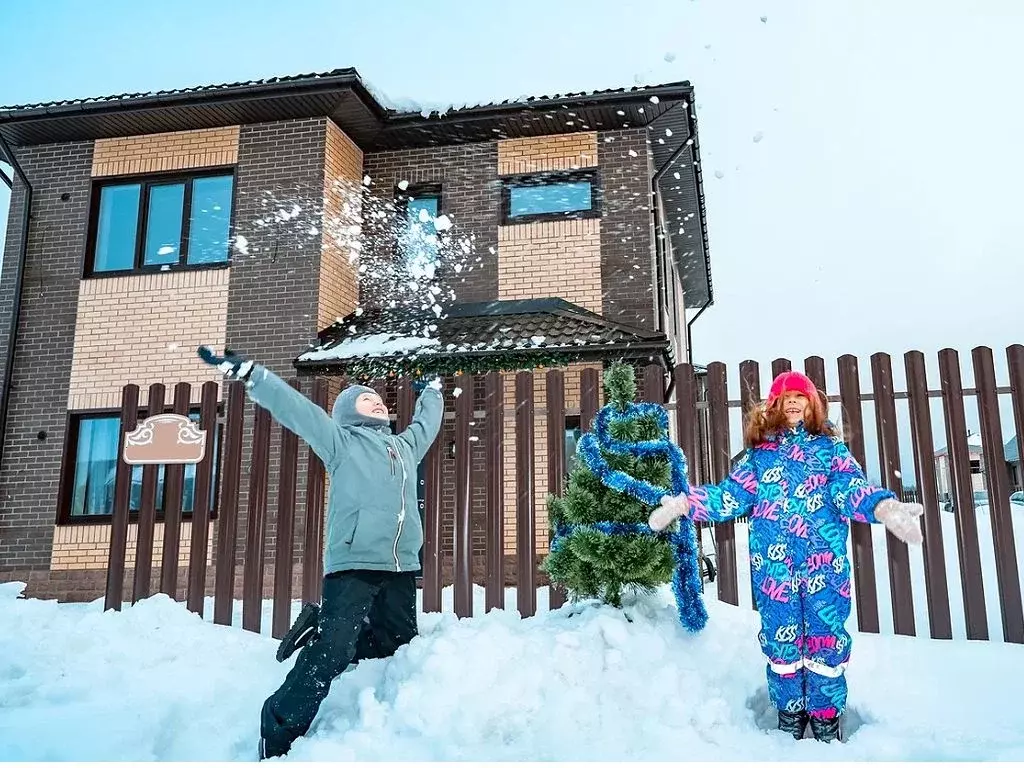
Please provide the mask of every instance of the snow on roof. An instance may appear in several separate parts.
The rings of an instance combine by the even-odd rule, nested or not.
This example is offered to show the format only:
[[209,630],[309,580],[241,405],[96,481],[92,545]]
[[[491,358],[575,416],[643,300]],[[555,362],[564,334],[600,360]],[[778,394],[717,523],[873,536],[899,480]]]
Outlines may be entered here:
[[414,352],[441,344],[437,339],[420,337],[404,337],[383,333],[345,340],[338,344],[324,348],[308,351],[298,358],[302,361],[322,361],[366,357],[377,357]]

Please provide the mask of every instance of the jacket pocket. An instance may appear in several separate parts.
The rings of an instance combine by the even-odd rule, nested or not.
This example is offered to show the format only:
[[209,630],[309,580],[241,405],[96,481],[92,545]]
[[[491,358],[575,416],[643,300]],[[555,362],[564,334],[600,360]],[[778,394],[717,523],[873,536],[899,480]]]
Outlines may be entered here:
[[359,523],[360,513],[358,510],[353,514],[351,524],[344,538],[344,544],[351,545],[355,539]]

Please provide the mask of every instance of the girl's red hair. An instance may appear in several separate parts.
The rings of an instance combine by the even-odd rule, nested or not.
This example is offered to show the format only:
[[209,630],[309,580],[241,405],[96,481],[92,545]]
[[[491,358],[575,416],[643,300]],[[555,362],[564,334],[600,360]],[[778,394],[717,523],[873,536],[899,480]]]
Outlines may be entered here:
[[[765,442],[773,436],[785,431],[789,426],[783,409],[784,397],[778,397],[770,405],[766,400],[752,407],[747,416],[744,428],[744,442],[747,448],[752,448]],[[827,419],[827,401],[823,393],[817,391],[815,397],[809,399],[809,413],[804,420],[804,426],[808,433],[816,435],[838,436],[838,431]]]

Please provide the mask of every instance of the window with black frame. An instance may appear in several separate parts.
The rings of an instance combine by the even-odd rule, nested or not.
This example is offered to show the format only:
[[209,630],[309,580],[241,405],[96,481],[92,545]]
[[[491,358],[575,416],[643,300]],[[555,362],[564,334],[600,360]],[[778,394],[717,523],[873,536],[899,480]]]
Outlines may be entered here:
[[93,194],[85,275],[100,275],[218,265],[228,262],[234,179],[230,172],[219,171],[196,174],[109,180],[96,183]]
[[[112,516],[117,462],[117,452],[120,434],[120,417],[118,413],[106,414],[89,413],[85,414],[72,414],[66,449],[65,478],[66,488],[60,511],[60,521],[66,523],[100,519]],[[191,516],[195,506],[196,465],[184,465],[183,472],[182,512],[185,517]],[[132,471],[129,509],[131,513],[137,513],[141,507],[142,466],[133,466]],[[214,435],[213,460],[209,506],[212,513],[215,504],[219,465],[220,424]],[[165,492],[165,465],[158,465],[156,506],[158,517],[163,515]],[[193,421],[199,421],[199,411],[188,414]]]
[[569,475],[576,466],[578,460],[576,450],[579,442],[582,436],[581,421],[579,416],[567,416],[565,420],[564,442],[565,448],[565,460],[566,474]]
[[397,243],[402,261],[414,276],[425,276],[432,277],[440,262],[440,245],[437,234],[436,220],[441,214],[441,188],[437,185],[420,185],[397,191],[396,200],[399,215]]
[[503,223],[510,224],[599,217],[601,196],[597,170],[582,170],[571,172],[560,172],[508,177],[502,178],[503,210]]

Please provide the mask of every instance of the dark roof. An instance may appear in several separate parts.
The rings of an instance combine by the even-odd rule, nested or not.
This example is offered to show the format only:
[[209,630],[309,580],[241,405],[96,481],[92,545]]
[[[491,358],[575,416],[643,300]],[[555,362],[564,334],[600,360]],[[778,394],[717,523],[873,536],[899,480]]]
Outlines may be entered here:
[[1021,460],[1017,436],[1013,436],[1004,446],[1004,458],[1007,463],[1017,463]]
[[692,93],[689,82],[523,98],[423,114],[387,108],[370,90],[353,67],[323,72],[143,93],[133,93],[0,107],[0,131],[11,144],[22,145],[102,138],[328,115],[366,151],[581,131],[642,127]]
[[455,305],[438,318],[432,313],[351,315],[321,332],[316,346],[298,356],[294,363],[298,369],[323,373],[348,373],[370,369],[381,371],[408,371],[417,367],[440,373],[460,370],[477,372],[514,367],[517,359],[531,369],[539,358],[550,365],[589,360],[621,359],[640,360],[654,359],[667,366],[668,339],[664,334],[611,322],[599,315],[560,299],[509,300]]

